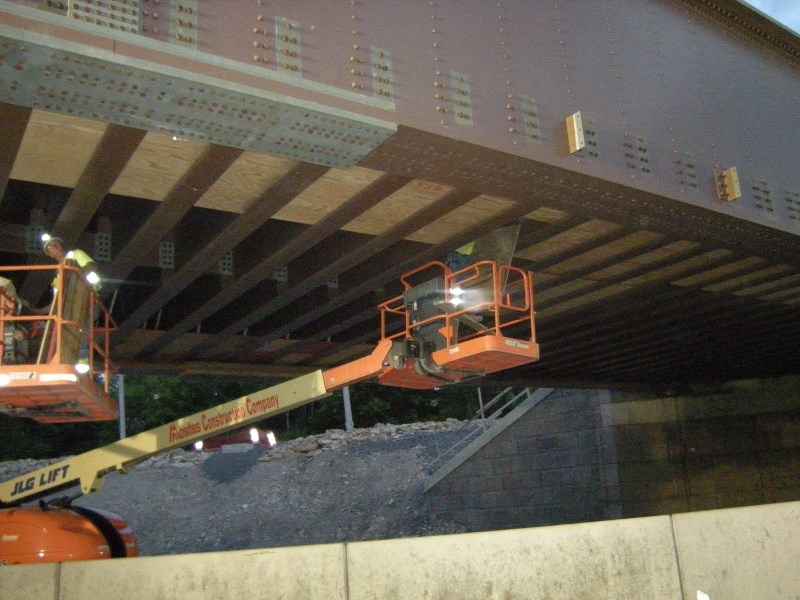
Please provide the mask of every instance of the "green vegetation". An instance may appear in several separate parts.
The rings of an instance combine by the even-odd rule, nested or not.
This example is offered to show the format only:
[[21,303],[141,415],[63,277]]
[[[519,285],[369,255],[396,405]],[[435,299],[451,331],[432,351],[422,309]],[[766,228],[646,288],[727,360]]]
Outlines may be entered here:
[[[237,398],[276,383],[259,379],[227,379],[212,377],[181,378],[147,375],[149,376],[125,376],[126,429],[128,435],[133,435],[215,405]],[[476,387],[449,386],[436,390],[406,390],[365,383],[351,387],[350,392],[355,427],[370,427],[378,423],[398,424],[425,421],[437,421],[449,418],[465,419],[473,416],[478,408]],[[0,415],[0,461],[24,458],[49,458],[81,453],[118,440],[118,422],[51,425],[43,425],[31,420]],[[258,423],[261,428],[275,430],[282,440],[319,433],[332,428],[345,428],[342,392],[338,391],[330,397]],[[118,397],[115,377],[110,395]],[[484,398],[491,398],[492,390],[484,390]]]

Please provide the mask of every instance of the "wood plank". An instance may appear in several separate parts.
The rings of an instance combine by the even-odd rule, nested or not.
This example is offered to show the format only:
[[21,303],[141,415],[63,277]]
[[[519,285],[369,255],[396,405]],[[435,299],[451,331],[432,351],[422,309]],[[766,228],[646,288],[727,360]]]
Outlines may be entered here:
[[68,200],[52,229],[52,234],[62,238],[71,248],[86,228],[131,156],[145,135],[145,131],[116,125],[109,125]]
[[452,187],[414,179],[405,186],[347,224],[343,230],[372,235],[379,235],[385,232],[398,223],[423,209],[452,191]]
[[242,150],[212,145],[206,147],[200,158],[194,162],[184,175],[175,184],[160,206],[133,236],[107,269],[108,275],[113,279],[124,280],[139,263],[141,256],[145,255],[159,243],[175,226],[214,182],[241,154]]
[[10,176],[14,179],[68,188],[74,188],[77,184],[108,126],[106,124],[38,110],[33,110]]
[[544,206],[536,209],[524,216],[527,219],[548,223],[554,223],[562,220],[568,217],[570,214],[562,210]]
[[23,107],[0,103],[0,122],[2,126],[0,130],[0,205],[2,203],[13,166],[23,139],[31,114],[31,109]]
[[765,266],[766,260],[758,257],[748,257],[733,263],[715,268],[689,277],[679,279],[672,282],[675,285],[685,287],[693,287],[705,284],[718,282],[720,280],[725,280],[730,276],[738,276],[744,271],[750,271]]
[[120,325],[114,339],[122,338],[173,298],[205,272],[226,252],[232,249],[264,223],[278,210],[298,194],[327,172],[327,167],[303,163],[299,163],[277,182],[264,192],[260,199],[252,203],[248,210],[239,217],[214,239],[210,240],[203,248],[184,264],[153,294]]
[[511,209],[517,204],[513,200],[483,194],[463,205],[422,227],[415,234],[407,236],[407,240],[436,244],[442,243],[460,232],[468,230],[476,224],[483,222]]
[[582,253],[551,266],[546,269],[548,273],[568,273],[602,263],[611,258],[622,255],[664,239],[662,235],[647,231],[635,232]]
[[197,203],[198,207],[213,209],[241,214],[245,212],[255,202],[261,199],[265,192],[299,163],[294,160],[246,151],[229,168],[206,193]]
[[622,229],[621,225],[597,219],[592,219],[574,227],[562,233],[553,236],[518,253],[517,256],[522,259],[539,261],[555,255],[560,254]]
[[318,222],[382,176],[382,172],[358,167],[354,167],[345,171],[338,169],[332,169],[323,177],[299,195],[290,203],[275,215],[277,219],[312,225]]
[[[150,132],[146,135],[111,189],[112,194],[162,201],[172,192],[176,185],[210,146],[210,144],[186,139],[173,139],[169,136]],[[188,188],[184,191],[191,193],[195,191]]]

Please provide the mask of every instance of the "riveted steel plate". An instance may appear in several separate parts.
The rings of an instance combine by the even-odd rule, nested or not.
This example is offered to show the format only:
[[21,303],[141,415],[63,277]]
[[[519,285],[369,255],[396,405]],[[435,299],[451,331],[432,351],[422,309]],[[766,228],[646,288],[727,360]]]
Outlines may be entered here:
[[773,192],[771,183],[767,180],[753,177],[751,186],[752,194],[756,208],[760,211],[764,219],[771,221],[777,221],[777,217],[775,213],[775,207],[773,203]]
[[75,20],[125,32],[136,33],[141,32],[141,11],[137,0],[126,1],[118,0],[107,0],[103,2],[93,2],[89,0],[72,0],[67,11],[67,15]]
[[303,75],[301,48],[301,31],[300,24],[295,21],[283,18],[275,18],[276,35],[275,39],[276,51],[276,63],[279,71],[289,74],[299,76]]
[[541,126],[539,116],[539,109],[537,101],[529,96],[522,94],[520,99],[526,138],[528,143],[540,145],[542,142],[542,137]]
[[394,76],[392,64],[392,56],[389,50],[375,47],[371,47],[370,52],[373,86],[373,94],[394,101]]
[[171,43],[190,47],[196,50],[198,43],[198,8],[196,0],[185,0],[181,3],[176,5],[173,2],[170,7],[170,29],[169,31]]
[[450,71],[450,81],[453,97],[453,107],[454,119],[457,124],[465,126],[473,126],[473,117],[471,95],[469,76],[467,74],[454,71]]
[[158,132],[173,136],[277,155],[338,168],[349,168],[395,132],[395,124],[259,90],[132,59],[125,59],[104,51],[68,42],[58,41],[59,48],[33,42],[31,34],[8,28],[0,27],[0,78],[5,84],[0,92],[0,102],[19,105]]

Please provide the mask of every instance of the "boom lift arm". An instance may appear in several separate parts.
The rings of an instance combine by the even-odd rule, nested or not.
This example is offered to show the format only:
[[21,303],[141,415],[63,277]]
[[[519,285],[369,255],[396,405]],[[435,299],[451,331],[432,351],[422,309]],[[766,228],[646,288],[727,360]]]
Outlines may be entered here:
[[[194,414],[35,471],[0,484],[0,506],[12,506],[45,497],[63,489],[80,485],[82,495],[100,491],[105,476],[114,471],[123,472],[151,456],[279,414],[325,397],[334,391],[361,381],[373,379],[384,385],[421,389],[430,389],[538,360],[539,350],[535,340],[532,274],[490,261],[484,261],[455,272],[440,262],[429,263],[402,277],[403,293],[381,305],[382,337],[370,355],[324,371],[317,371]],[[392,319],[400,321],[399,333],[389,334]],[[511,329],[524,335],[516,337],[505,335]]]
[[[139,550],[126,522],[121,517],[70,504],[78,496],[100,491],[106,476],[115,471],[124,472],[151,456],[276,415],[330,395],[335,390],[368,379],[376,379],[380,384],[427,390],[539,360],[539,348],[535,340],[532,274],[485,260],[453,273],[444,263],[433,262],[402,277],[404,292],[381,305],[381,338],[371,354],[326,371],[319,370],[220,405],[0,483],[0,537],[0,565],[136,556]],[[45,498],[79,485],[78,494],[44,502]],[[39,499],[39,507],[20,506]]]
[[61,490],[79,485],[82,495],[99,491],[107,475],[115,471],[123,472],[150,457],[287,411],[328,396],[332,392],[356,381],[374,376],[381,371],[392,342],[383,339],[371,355],[327,372],[317,371],[196,413],[155,428],[59,462],[0,484],[0,506],[13,506],[48,496]]

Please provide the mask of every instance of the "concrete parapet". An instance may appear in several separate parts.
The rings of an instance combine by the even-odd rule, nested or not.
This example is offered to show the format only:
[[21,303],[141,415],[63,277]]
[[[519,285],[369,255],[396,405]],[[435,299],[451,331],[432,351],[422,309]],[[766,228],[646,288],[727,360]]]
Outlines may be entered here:
[[331,544],[299,547],[92,561],[24,567],[0,567],[0,599],[8,600],[83,600],[90,598],[109,600],[197,600],[232,598],[309,599],[316,598],[334,600],[346,598],[345,560],[345,546]]
[[800,502],[744,507],[673,515],[673,524],[681,574],[684,598],[700,598],[704,595],[712,600],[793,599],[800,597],[800,545],[797,538],[800,533]]
[[669,516],[638,519],[448,536],[351,544],[348,549],[349,600],[383,600],[391,598],[413,598],[475,600],[494,598],[535,600],[544,599],[607,598],[679,600],[681,596]]
[[73,600],[91,598],[110,600],[207,600],[223,598],[254,598],[320,600],[454,599],[571,600],[578,598],[625,600],[676,600],[706,598],[711,600],[794,599],[800,596],[800,544],[800,502],[693,513],[456,535],[341,544],[16,567],[0,567],[0,599],[5,600]]
[[9,567],[0,566],[0,600],[59,600],[59,577],[61,568],[61,564],[46,564],[42,565],[20,566]]

